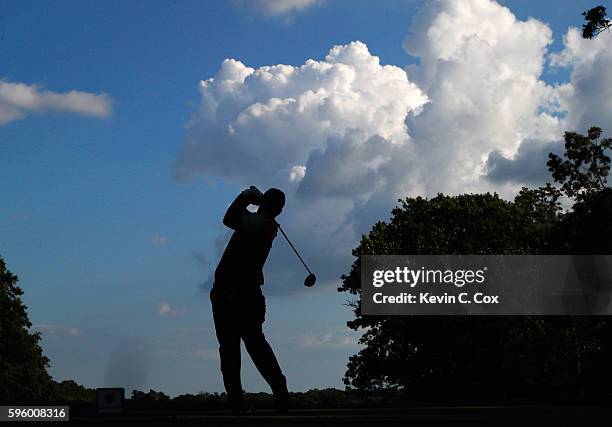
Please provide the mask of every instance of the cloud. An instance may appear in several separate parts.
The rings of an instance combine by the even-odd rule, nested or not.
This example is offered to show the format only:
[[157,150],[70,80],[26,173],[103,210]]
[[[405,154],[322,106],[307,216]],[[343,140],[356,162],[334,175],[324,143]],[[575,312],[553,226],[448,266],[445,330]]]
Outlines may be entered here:
[[486,164],[486,177],[494,183],[502,183],[510,182],[524,185],[528,184],[536,187],[542,185],[543,183],[551,180],[546,164],[548,160],[548,154],[551,152],[558,153],[563,151],[563,145],[558,141],[547,143],[527,139],[522,142],[513,158],[507,158],[500,151],[496,149],[489,153]]
[[319,335],[312,335],[302,334],[290,339],[298,346],[304,349],[319,349],[324,348],[329,349],[350,348],[359,347],[358,336],[345,331],[341,331],[337,332],[329,332]]
[[605,31],[593,40],[582,40],[580,29],[570,28],[564,37],[564,48],[560,53],[551,55],[551,64],[554,66],[571,68],[571,78],[568,84],[560,86],[558,95],[560,104],[567,113],[567,126],[568,130],[584,132],[591,126],[600,126],[606,131],[612,131],[612,76],[610,72],[612,68],[612,51],[610,47],[612,40],[612,33]]
[[416,152],[422,164],[431,170],[421,174],[420,180],[425,194],[433,194],[437,192],[456,193],[489,190],[500,190],[499,186],[493,187],[482,177],[486,172],[486,161],[491,151],[495,151],[509,158],[513,157],[523,142],[527,140],[548,143],[561,138],[561,122],[557,115],[559,108],[554,87],[549,86],[541,79],[548,47],[552,41],[552,32],[547,25],[533,18],[523,21],[518,20],[509,9],[489,0],[452,1],[444,0],[428,3],[414,20],[410,33],[403,42],[406,51],[420,59],[420,64],[407,69],[408,74],[431,99],[419,117],[407,117],[409,132],[417,144]]
[[201,252],[195,252],[191,255],[193,255],[193,257],[198,263],[199,264],[204,267],[208,267],[210,262],[208,258],[205,253]]
[[32,329],[40,332],[44,335],[58,335],[63,336],[74,337],[81,336],[82,332],[79,328],[60,325],[46,324],[39,324],[37,325],[33,325]]
[[169,316],[173,317],[177,315],[178,311],[177,310],[172,308],[169,303],[165,302],[161,302],[158,306],[158,315],[161,317],[165,317]]
[[[323,60],[308,60],[298,67],[282,64],[252,68],[232,58],[224,61],[215,76],[200,82],[201,104],[192,117],[184,144],[174,164],[175,178],[184,181],[199,175],[218,177],[244,187],[253,184],[261,188],[278,187],[287,192],[287,206],[279,220],[317,275],[321,286],[337,285],[341,274],[349,270],[352,259],[350,251],[377,220],[387,219],[398,198],[409,196],[494,191],[511,198],[522,184],[540,185],[548,178],[545,162],[549,150],[557,152],[564,130],[610,121],[612,94],[611,54],[604,41],[586,48],[570,29],[563,52],[550,56],[548,50],[553,38],[549,25],[535,19],[519,20],[509,9],[489,0],[441,0],[427,2],[415,18],[404,43],[406,52],[419,60],[405,70],[381,63],[361,41],[333,47]],[[284,242],[275,242],[265,273],[269,288],[286,292],[300,289],[302,269]],[[573,66],[571,82],[550,85],[541,78],[549,57],[554,66]]]
[[248,5],[251,9],[269,17],[285,17],[290,16],[296,13],[302,12],[313,7],[322,5],[326,0],[251,0],[247,2],[243,0],[235,0],[234,3],[241,5]]
[[[612,67],[612,52],[609,48],[612,38],[610,32],[604,32],[592,40],[583,40],[580,29],[570,27],[563,38],[564,46],[562,51],[550,54],[549,59],[552,67],[567,67],[572,70],[569,83],[556,85],[552,94],[553,102],[563,114],[558,126],[559,132],[567,130],[585,133],[590,126],[598,126],[609,132],[612,131],[612,77],[609,71]],[[487,176],[494,182],[511,181],[538,185],[546,180],[550,181],[550,176],[545,166],[550,151],[560,155],[563,151],[563,145],[560,138],[552,142],[544,142],[540,139],[525,139],[513,156],[505,156],[495,149],[490,155],[487,162],[489,172]]]
[[162,246],[168,243],[168,238],[165,236],[159,235],[156,234],[151,237],[150,242],[153,246]]
[[204,280],[199,281],[197,287],[200,292],[207,293],[211,291],[214,281],[214,276],[212,270],[208,275],[206,279]]
[[298,183],[304,178],[306,171],[306,167],[303,165],[296,165],[291,168],[291,170],[289,176],[289,182],[294,183]]
[[234,59],[225,60],[215,77],[200,82],[202,104],[190,123],[188,137],[175,164],[175,176],[180,180],[188,179],[197,174],[214,175],[239,181],[252,180],[268,183],[288,180],[293,168],[305,164],[312,149],[324,148],[327,137],[340,137],[350,128],[360,129],[370,135],[376,134],[400,144],[408,139],[404,119],[407,113],[418,110],[426,101],[426,97],[415,85],[409,82],[404,71],[397,67],[380,64],[378,57],[371,55],[364,43],[354,42],[347,45],[333,47],[323,61],[308,60],[301,66],[280,65],[251,68]]
[[105,94],[98,95],[74,90],[66,93],[60,93],[44,90],[39,85],[29,85],[22,83],[14,83],[0,80],[0,126],[35,113],[55,112],[72,113],[101,118],[108,117],[112,111],[110,98]]
[[611,37],[610,32],[602,32],[601,35],[593,39],[583,39],[581,31],[577,28],[573,27],[568,29],[567,33],[563,36],[564,48],[561,52],[550,54],[550,61],[551,65],[560,67],[591,64],[601,55],[609,51],[609,45]]

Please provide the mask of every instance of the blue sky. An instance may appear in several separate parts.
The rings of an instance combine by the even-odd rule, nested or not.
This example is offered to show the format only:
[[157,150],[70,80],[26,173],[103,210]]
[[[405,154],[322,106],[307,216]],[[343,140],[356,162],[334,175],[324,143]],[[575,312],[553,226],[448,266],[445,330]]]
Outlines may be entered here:
[[[414,16],[424,2],[408,0],[366,1],[328,0],[301,10],[275,15],[265,8],[266,2],[186,1],[0,1],[0,79],[62,94],[74,90],[98,96],[93,102],[111,101],[102,114],[68,112],[58,106],[24,112],[22,117],[0,124],[0,254],[19,277],[32,323],[43,332],[43,346],[55,379],[73,379],[89,387],[122,386],[161,390],[171,395],[222,390],[207,294],[200,289],[217,262],[221,220],[226,207],[247,182],[243,176],[206,175],[204,163],[189,180],[176,181],[173,171],[185,140],[198,135],[188,123],[201,104],[198,81],[216,76],[225,58],[234,58],[253,68],[276,64],[300,65],[310,58],[321,62],[332,47],[360,40],[383,63],[401,68],[421,62],[402,47]],[[353,315],[342,304],[346,297],[336,292],[340,274],[350,270],[350,247],[337,246],[346,253],[320,288],[301,290],[302,271],[290,254],[282,260],[293,282],[282,284],[284,291],[274,292],[279,283],[267,282],[268,316],[266,331],[294,390],[340,386],[348,357],[360,349],[345,324]],[[553,40],[546,54],[563,50],[562,37],[570,26],[580,26],[581,12],[596,4],[584,1],[514,1],[501,1],[522,21],[533,16],[551,28]],[[307,259],[316,259],[317,242],[305,242],[308,232],[299,232],[300,215],[287,213],[288,234],[296,233],[298,247],[305,246]],[[570,82],[572,67],[547,67],[539,77],[546,86]],[[245,389],[252,391],[267,390],[246,356],[243,360]],[[416,83],[430,99],[435,99],[435,88],[416,78]],[[382,203],[369,217],[384,219],[391,206]],[[284,242],[278,239],[271,257],[288,251]],[[268,161],[264,149],[257,163]],[[307,198],[293,206],[307,206]],[[330,269],[316,263],[312,269]]]

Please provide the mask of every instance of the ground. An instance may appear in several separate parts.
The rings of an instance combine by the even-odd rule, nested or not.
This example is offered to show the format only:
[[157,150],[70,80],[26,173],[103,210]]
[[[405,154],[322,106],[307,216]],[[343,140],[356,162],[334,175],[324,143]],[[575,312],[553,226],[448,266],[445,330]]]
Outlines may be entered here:
[[282,416],[271,411],[258,411],[255,415],[243,416],[233,416],[226,411],[188,412],[152,415],[141,413],[136,413],[119,416],[115,415],[71,417],[71,422],[87,425],[94,424],[109,425],[121,422],[130,424],[180,426],[289,426],[293,427],[308,426],[417,426],[421,425],[436,426],[450,425],[454,426],[493,425],[517,426],[532,425],[586,425],[608,419],[612,409],[612,405],[599,404],[595,405],[532,406],[528,405],[518,406],[490,406],[418,407],[398,409],[332,409],[296,410]]

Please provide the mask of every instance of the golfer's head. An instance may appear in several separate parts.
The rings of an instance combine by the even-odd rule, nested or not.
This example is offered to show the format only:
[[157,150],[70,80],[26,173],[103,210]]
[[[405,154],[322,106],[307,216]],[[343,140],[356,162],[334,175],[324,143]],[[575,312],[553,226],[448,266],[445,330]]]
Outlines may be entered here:
[[261,200],[259,211],[266,213],[275,217],[281,213],[285,203],[285,194],[281,190],[274,188],[269,188],[263,195],[262,202]]

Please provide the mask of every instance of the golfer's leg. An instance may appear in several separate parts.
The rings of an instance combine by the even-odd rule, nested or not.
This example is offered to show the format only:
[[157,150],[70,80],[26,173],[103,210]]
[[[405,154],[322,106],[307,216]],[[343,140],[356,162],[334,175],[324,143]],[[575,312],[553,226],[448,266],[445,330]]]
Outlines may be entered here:
[[250,331],[242,337],[246,348],[255,365],[260,373],[269,384],[274,391],[279,385],[279,381],[284,381],[284,377],[275,355],[271,347],[267,341],[260,327],[258,331]]
[[269,384],[275,394],[286,392],[286,381],[273,350],[265,338],[262,327],[265,317],[265,300],[262,294],[251,302],[251,307],[244,312],[248,314],[243,321],[241,335],[247,351],[252,359],[259,372]]
[[289,394],[285,376],[284,376],[274,353],[266,339],[261,329],[261,324],[257,327],[242,336],[246,348],[253,361],[260,373],[268,383],[274,395],[276,408],[278,411],[285,412],[289,409]]
[[242,389],[240,377],[240,369],[241,365],[240,354],[240,337],[238,329],[235,324],[235,320],[227,313],[222,312],[224,307],[220,307],[213,304],[213,314],[216,333],[219,344],[219,350],[221,370],[229,404],[232,409],[239,409],[242,403]]
[[221,370],[229,404],[232,409],[240,408],[243,399],[240,375],[240,338],[238,336],[227,339],[220,343],[219,351],[221,364]]

